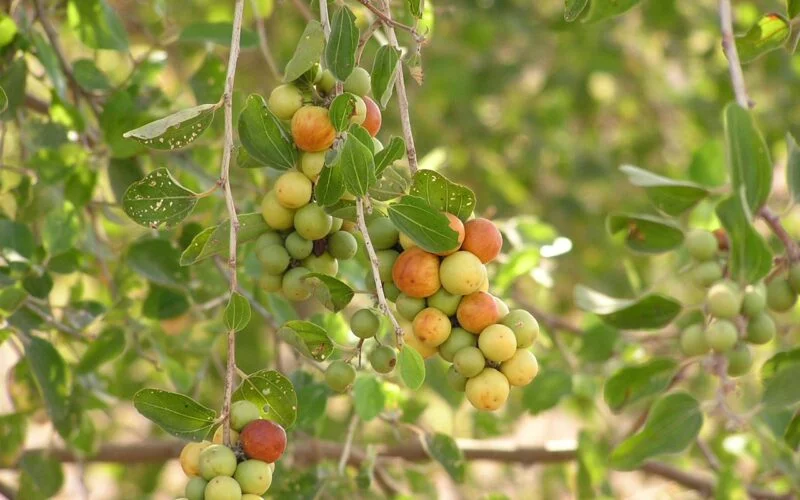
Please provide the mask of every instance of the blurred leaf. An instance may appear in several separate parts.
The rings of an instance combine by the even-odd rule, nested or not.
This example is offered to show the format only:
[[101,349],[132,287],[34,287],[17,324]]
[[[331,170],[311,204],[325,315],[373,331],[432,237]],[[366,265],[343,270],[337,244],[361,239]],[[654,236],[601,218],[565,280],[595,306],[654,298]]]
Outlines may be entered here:
[[[800,411],[797,411],[787,427],[784,436],[784,440],[791,449],[797,451],[800,446]],[[2,432],[0,432],[0,437],[2,437]],[[0,429],[2,429],[1,425]]]
[[48,415],[56,426],[61,422],[67,419],[71,411],[70,402],[72,391],[72,375],[68,366],[60,354],[51,343],[38,337],[31,337],[25,347],[25,357],[30,367],[31,373],[38,389],[45,403]]
[[356,51],[359,39],[359,31],[356,25],[355,15],[348,7],[342,6],[335,12],[331,21],[331,32],[325,50],[325,59],[328,68],[338,80],[343,81],[351,74],[355,66],[356,58]]
[[691,179],[698,183],[706,186],[715,187],[721,186],[726,183],[727,175],[727,170],[725,152],[725,146],[721,140],[713,139],[708,141],[694,151],[689,169],[689,175]]
[[7,95],[1,85],[0,88],[0,113],[2,113],[7,109],[8,105],[8,99]]
[[324,167],[316,184],[314,190],[317,203],[324,207],[328,207],[337,203],[346,191],[341,164],[337,163],[332,165]]
[[27,424],[30,418],[24,413],[7,413],[0,416],[0,442],[4,443],[0,450],[0,466],[6,467],[15,463],[18,455],[23,448],[25,441]]
[[636,299],[621,299],[608,296],[584,286],[579,285],[575,287],[574,295],[575,303],[579,308],[597,315],[607,323],[621,329],[658,329],[668,324],[681,312],[681,304],[673,298],[654,293],[644,295]]
[[729,166],[734,192],[738,192],[743,189],[746,195],[747,205],[752,212],[756,212],[767,201],[772,185],[773,168],[766,144],[749,111],[742,108],[735,103],[729,103],[725,109],[725,118],[724,123]]
[[715,500],[746,500],[750,497],[740,475],[730,464],[726,463],[718,473],[718,478],[714,487],[714,496]]
[[383,170],[381,176],[376,184],[370,188],[369,194],[371,198],[380,201],[387,201],[395,199],[406,194],[411,184],[411,179],[409,170],[404,166],[391,164],[387,169]]
[[611,463],[614,468],[620,470],[631,470],[636,468],[648,459],[659,455],[681,452],[693,442],[697,436],[703,423],[703,415],[696,400],[689,394],[682,392],[665,395],[654,403],[644,426],[640,432],[626,439],[615,448],[611,455]]
[[603,497],[598,495],[600,488],[607,485],[608,475],[607,465],[608,455],[607,447],[595,441],[593,434],[589,431],[583,430],[579,432],[577,458],[578,470],[576,475],[577,489],[577,499],[582,500],[592,500]]
[[14,251],[27,260],[33,255],[34,245],[33,235],[27,226],[18,222],[12,221],[5,219],[0,219],[0,250]]
[[415,196],[403,196],[399,201],[389,205],[388,212],[389,217],[396,227],[412,239],[420,248],[433,253],[446,251],[458,246],[458,233],[449,227],[449,221],[445,215],[438,210],[432,207],[423,199]]
[[[13,18],[4,13],[0,13],[0,48],[4,47],[13,41],[18,32],[18,29]],[[0,105],[0,111],[2,111],[2,107]]]
[[782,47],[786,40],[789,38],[791,29],[788,21],[782,16],[776,13],[771,13],[763,16],[759,19],[755,25],[751,27],[745,35],[736,37],[736,46],[739,57],[743,64],[753,61],[762,55],[768,52]]
[[381,107],[385,108],[392,95],[393,89],[399,68],[401,67],[400,62],[401,52],[396,48],[387,44],[380,47],[376,52],[371,76],[371,89],[373,95]]
[[36,55],[42,65],[58,96],[62,99],[66,97],[67,81],[57,57],[51,45],[43,36],[34,31],[32,38],[36,51]]
[[174,318],[183,314],[188,311],[191,306],[189,299],[185,292],[174,289],[161,287],[155,284],[151,284],[147,295],[142,306],[142,315],[148,318],[160,320],[165,319]]
[[319,62],[323,53],[325,46],[325,40],[321,22],[314,20],[310,20],[306,27],[291,59],[287,65],[284,72],[284,82],[290,82],[299,78]]
[[216,55],[212,52],[208,52],[201,65],[191,77],[189,83],[195,96],[195,102],[217,102],[223,94],[226,75],[226,67],[223,61]]
[[442,433],[425,434],[425,450],[429,456],[441,464],[453,480],[457,483],[463,483],[465,479],[466,469],[466,463],[464,455],[462,451],[452,437]]
[[350,303],[354,296],[354,291],[350,286],[335,277],[321,273],[309,273],[303,279],[311,286],[314,296],[327,308],[334,312],[341,311]]
[[670,216],[676,216],[693,207],[710,193],[707,189],[697,184],[684,181],[678,181],[658,175],[631,165],[624,165],[619,169],[627,175],[631,184],[645,188],[646,193],[658,210]]
[[345,186],[350,193],[358,197],[364,197],[368,192],[369,188],[376,183],[374,159],[370,150],[363,144],[351,133],[349,133],[342,149],[338,163],[342,171]]
[[789,18],[794,18],[800,15],[800,0],[787,0],[787,11]]
[[[793,135],[787,131],[786,139],[788,150],[788,155],[786,171],[787,175],[786,183],[793,201],[796,203],[800,202],[800,149]],[[797,1],[800,5],[800,0]]]
[[180,289],[184,288],[189,280],[189,274],[186,268],[179,266],[180,252],[168,241],[164,239],[149,238],[137,241],[130,246],[126,259],[128,266],[134,271],[146,279],[165,287]]
[[325,409],[330,391],[326,384],[314,381],[311,375],[298,369],[291,374],[293,384],[297,393],[298,408],[297,425],[298,429],[304,429],[313,428],[314,424],[325,416]]
[[249,301],[243,296],[235,291],[230,297],[224,313],[224,320],[226,328],[230,331],[241,331],[247,326],[251,318],[251,309]]
[[343,219],[352,222],[357,222],[357,212],[354,200],[340,200],[332,205],[325,207],[325,211],[331,216]]
[[77,32],[80,39],[87,47],[94,49],[106,49],[120,51],[128,50],[128,38],[124,27],[116,12],[103,0],[69,0],[67,8],[67,16],[71,28]]
[[[408,346],[404,346],[399,349],[398,364],[398,370],[401,378],[406,386],[412,390],[417,390],[421,387],[425,380],[426,374],[425,364],[421,355],[414,349]],[[406,335],[411,335],[413,332],[405,332]]]
[[102,112],[99,118],[99,123],[102,130],[104,139],[111,150],[113,158],[128,158],[137,155],[146,150],[144,146],[138,142],[123,138],[124,133],[136,127],[143,121],[142,110],[135,101],[133,95],[127,91],[121,90],[114,93],[106,99]]
[[99,318],[106,313],[106,308],[102,303],[92,300],[81,300],[72,302],[71,307],[64,310],[64,322],[69,326],[78,331],[82,330],[90,325]]
[[79,229],[79,222],[74,208],[67,202],[61,210],[55,210],[48,213],[45,218],[42,239],[42,243],[49,255],[57,255],[65,252],[73,248],[77,240]]
[[279,170],[287,170],[294,167],[298,158],[296,149],[290,133],[283,124],[269,109],[263,97],[252,93],[247,99],[247,104],[239,115],[238,126],[239,137],[244,147],[252,158],[263,165]]
[[[184,266],[193,264],[209,257],[217,255],[228,257],[230,224],[228,219],[218,225],[207,228],[196,235],[180,257],[179,265]],[[261,213],[255,213],[239,214],[238,218],[240,223],[237,241],[239,245],[255,239],[270,230]]]
[[355,100],[356,96],[348,92],[344,92],[334,98],[330,105],[329,112],[329,117],[332,124],[336,130],[340,132],[348,128],[350,123],[350,119],[355,113]]
[[733,195],[719,202],[716,208],[716,214],[727,233],[730,244],[728,268],[733,278],[746,283],[754,283],[768,275],[772,267],[772,252],[768,244],[752,224],[752,217],[743,205],[742,196]]
[[80,374],[85,374],[96,371],[100,366],[116,358],[124,352],[126,346],[125,333],[121,328],[112,326],[105,329],[87,348],[76,367],[76,372]]
[[251,374],[244,380],[234,394],[233,400],[246,399],[260,408],[262,418],[272,420],[287,429],[292,427],[297,417],[297,396],[291,382],[284,376],[275,370],[262,370]]
[[5,106],[0,105],[0,113],[4,119],[12,119],[15,115],[17,107],[23,104],[25,99],[25,94],[27,71],[26,61],[21,57],[16,59],[12,62],[4,66],[4,71],[0,73],[0,86],[3,90],[5,97]]
[[211,123],[218,104],[204,104],[176,112],[168,116],[124,133],[123,137],[135,140],[148,147],[158,150],[173,150],[185,147],[197,139],[208,127]]
[[133,221],[148,228],[157,229],[162,225],[167,228],[173,227],[187,217],[192,211],[197,203],[198,198],[196,194],[180,185],[166,168],[159,168],[133,184],[126,190],[123,201],[123,210]]
[[677,364],[674,360],[666,358],[655,358],[645,363],[634,366],[626,366],[616,371],[606,382],[604,388],[604,398],[609,407],[616,413],[625,407],[652,395],[657,394],[667,389],[673,377]]
[[0,312],[6,313],[4,315],[9,315],[22,305],[28,295],[24,289],[19,287],[12,287],[4,286],[0,291]]
[[91,59],[80,59],[73,62],[73,72],[76,82],[84,89],[90,91],[110,91],[112,87],[107,77],[96,65]]
[[158,425],[166,432],[180,438],[199,442],[207,437],[215,423],[216,411],[201,405],[189,397],[181,394],[151,388],[147,388],[138,391],[133,397],[133,403],[136,409],[144,416]]
[[97,184],[98,171],[78,166],[66,181],[64,189],[65,198],[77,208],[83,208],[91,201],[93,192]]
[[385,403],[385,398],[380,381],[376,377],[366,374],[357,378],[352,390],[354,407],[356,412],[360,419],[366,422],[371,421],[383,411]]
[[124,194],[128,187],[137,181],[141,180],[145,175],[135,158],[125,158],[123,159],[110,159],[107,169],[107,173],[115,199],[121,204],[124,199]]
[[529,276],[532,271],[537,268],[541,260],[540,250],[536,248],[527,248],[512,251],[508,256],[508,259],[503,262],[498,266],[497,271],[492,281],[492,287],[499,294],[505,293],[512,284],[521,277]]
[[618,330],[604,323],[598,323],[584,330],[584,334],[581,338],[581,346],[578,352],[578,356],[585,361],[590,362],[603,362],[609,360],[614,354],[614,348],[621,335]]
[[615,235],[625,230],[626,235],[625,243],[633,251],[644,253],[663,253],[674,249],[682,245],[684,235],[679,225],[669,220],[654,216],[643,214],[610,214],[607,218],[607,229],[610,235]]
[[[32,296],[41,299],[46,299],[53,287],[53,280],[50,274],[45,271],[40,272],[34,271],[25,276],[22,283],[25,290]],[[2,292],[0,292],[0,310],[4,308],[2,304]]]
[[323,361],[328,358],[333,351],[333,344],[325,329],[309,321],[294,320],[286,322],[279,330],[278,333],[283,340],[297,349],[300,353],[309,358],[318,361]]
[[576,20],[584,10],[589,3],[589,0],[565,0],[564,18],[567,22],[571,22]]
[[762,402],[766,407],[784,407],[792,405],[800,401],[800,387],[797,383],[800,378],[800,364],[795,363],[776,372],[774,376],[765,381]]
[[641,0],[593,0],[589,3],[589,7],[584,22],[595,22],[605,20],[622,14],[638,4]]
[[[178,40],[182,42],[189,42],[212,43],[229,48],[232,37],[232,22],[195,22],[184,27],[180,34]],[[256,33],[246,28],[242,28],[240,38],[240,47],[244,49],[252,48],[258,45],[258,37]]]
[[789,350],[776,353],[763,364],[761,370],[761,377],[764,382],[766,382],[773,377],[781,370],[800,362],[800,348],[796,348]]
[[523,390],[522,401],[523,407],[531,413],[535,415],[552,408],[557,405],[562,398],[572,393],[573,383],[570,374],[559,369],[549,369],[543,371],[527,386]]
[[405,0],[408,7],[409,11],[414,17],[419,18],[421,17],[423,12],[422,7],[422,0]]
[[61,462],[54,457],[47,456],[45,451],[31,451],[22,455],[19,466],[21,473],[19,498],[29,500],[41,498],[45,499],[53,497],[61,490],[64,482],[64,475]]
[[385,170],[395,162],[403,157],[406,151],[404,140],[400,137],[392,136],[388,144],[380,151],[375,154],[376,176],[381,178]]
[[423,199],[433,208],[451,213],[462,220],[467,220],[475,207],[475,194],[465,186],[454,183],[442,175],[432,170],[419,170],[414,176],[410,194]]

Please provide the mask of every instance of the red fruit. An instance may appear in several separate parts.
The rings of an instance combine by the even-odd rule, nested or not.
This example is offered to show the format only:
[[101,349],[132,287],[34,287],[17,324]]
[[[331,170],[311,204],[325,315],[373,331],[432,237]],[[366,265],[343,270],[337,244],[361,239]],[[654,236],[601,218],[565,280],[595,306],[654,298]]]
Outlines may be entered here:
[[396,260],[392,269],[392,276],[394,284],[407,296],[415,298],[423,298],[433,295],[441,286],[439,275],[439,259],[436,255],[426,252],[417,246],[404,251]]
[[382,114],[377,104],[368,96],[361,97],[366,105],[366,117],[362,125],[373,137],[376,136],[380,129],[382,124]]
[[461,250],[468,251],[478,257],[484,264],[489,262],[496,258],[502,247],[502,235],[495,225],[487,219],[481,218],[468,221],[465,225],[465,235]]
[[287,444],[287,440],[286,433],[282,426],[269,420],[254,420],[245,426],[239,437],[239,441],[246,456],[250,459],[260,460],[269,463],[273,463],[279,459],[284,452]]
[[499,308],[493,296],[480,290],[462,298],[457,310],[457,318],[461,327],[470,332],[477,335],[489,326],[499,321],[501,317]]
[[306,152],[317,152],[326,150],[332,145],[336,135],[336,131],[331,122],[326,108],[315,106],[304,106],[294,114],[291,123],[291,128],[292,136],[298,148]]

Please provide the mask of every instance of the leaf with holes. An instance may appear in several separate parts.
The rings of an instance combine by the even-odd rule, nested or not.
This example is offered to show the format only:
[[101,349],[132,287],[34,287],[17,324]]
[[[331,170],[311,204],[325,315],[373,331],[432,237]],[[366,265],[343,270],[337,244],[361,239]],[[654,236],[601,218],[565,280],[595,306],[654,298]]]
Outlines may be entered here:
[[133,139],[150,148],[160,150],[173,150],[183,148],[198,138],[208,127],[211,123],[217,108],[217,104],[205,104],[186,109],[127,132],[123,133],[124,138]]
[[312,19],[307,25],[296,47],[293,55],[286,67],[284,73],[284,82],[291,82],[298,79],[320,61],[325,45],[325,40],[322,26],[320,22]]
[[251,318],[251,309],[249,301],[243,296],[235,291],[230,297],[224,313],[224,320],[226,328],[230,331],[242,331],[247,325]]
[[275,422],[287,429],[292,427],[297,417],[297,396],[290,380],[275,370],[262,370],[249,375],[240,385],[233,395],[233,401],[245,399],[259,407],[261,411],[261,417]]
[[[180,257],[180,266],[187,266],[216,255],[228,256],[230,224],[229,220],[225,220],[221,224],[207,228],[196,235]],[[240,224],[237,241],[239,245],[255,239],[272,230],[265,222],[261,213],[248,213],[237,216]]]
[[675,249],[682,244],[684,236],[680,226],[673,222],[659,217],[641,214],[610,214],[607,219],[607,229],[611,236],[625,231],[625,243],[631,250],[643,253],[660,253]]
[[735,103],[729,103],[726,107],[724,113],[724,123],[729,171],[735,193],[744,188],[746,196],[747,205],[753,214],[762,207],[768,198],[772,185],[773,168],[768,149],[763,137],[755,124],[751,113]]
[[371,87],[373,95],[382,108],[385,108],[391,96],[400,65],[400,58],[401,54],[400,50],[390,45],[383,45],[376,51],[371,77]]
[[356,18],[352,11],[346,6],[342,6],[335,12],[331,21],[331,31],[325,50],[325,59],[328,68],[338,80],[343,81],[352,73],[356,62],[356,54],[359,38],[359,31],[356,25]]
[[748,63],[758,58],[768,52],[781,48],[789,37],[791,32],[789,21],[781,15],[776,13],[770,13],[761,17],[748,31],[745,35],[736,37],[736,46],[739,57],[742,63]]
[[575,303],[579,308],[597,315],[607,323],[621,329],[656,329],[667,325],[680,313],[682,306],[677,300],[661,294],[651,293],[635,299],[623,299],[608,296],[584,286],[580,285],[575,287],[574,296]]
[[387,201],[395,199],[406,194],[411,184],[411,179],[409,170],[405,166],[395,165],[391,165],[385,169],[375,185],[370,188],[369,194],[371,198],[380,201]]
[[619,169],[627,175],[630,183],[644,188],[648,196],[659,211],[671,216],[677,216],[694,206],[708,196],[709,192],[706,188],[694,183],[686,181],[679,181],[658,175],[631,165],[624,165]]
[[[426,370],[424,361],[420,353],[413,348],[406,345],[401,348],[399,352],[398,363],[398,370],[401,378],[407,387],[412,390],[418,390],[424,382],[426,377]],[[413,332],[407,331],[405,335],[413,335]]]
[[589,0],[566,0],[565,3],[564,13],[564,17],[565,21],[570,22],[575,21],[585,9],[589,2]]
[[308,321],[296,320],[286,322],[279,330],[278,333],[282,339],[297,349],[300,353],[309,358],[318,361],[322,361],[328,358],[333,351],[333,344],[325,329],[314,323]]
[[466,468],[466,463],[464,455],[454,439],[450,436],[440,433],[436,433],[432,435],[428,434],[425,437],[425,450],[429,456],[441,464],[454,481],[458,483],[463,483],[465,478]]
[[464,220],[470,216],[475,206],[475,195],[469,188],[455,183],[435,171],[429,170],[419,170],[414,176],[410,194],[422,198],[433,208],[451,213]]
[[350,123],[350,119],[354,115],[355,111],[356,95],[346,92],[344,92],[334,98],[330,105],[329,112],[329,118],[335,129],[340,132],[346,129]]
[[197,195],[179,184],[172,176],[166,168],[159,168],[128,187],[123,198],[123,210],[133,221],[143,226],[156,229],[162,226],[169,228],[179,223],[191,213],[197,203]]
[[772,268],[773,254],[767,242],[755,228],[752,223],[752,217],[744,205],[742,197],[735,194],[717,203],[716,214],[727,233],[730,243],[728,267],[733,278],[748,283],[754,283],[768,275]]
[[663,391],[668,388],[677,367],[677,362],[667,358],[655,358],[643,364],[632,366],[625,366],[613,374],[607,381],[604,387],[604,398],[609,407],[616,412],[620,411],[626,406]]
[[133,403],[136,409],[144,416],[158,425],[166,432],[177,437],[194,441],[199,441],[207,438],[215,422],[216,412],[198,403],[191,398],[181,394],[150,388],[139,390],[133,397]]
[[354,292],[352,288],[342,281],[332,276],[321,273],[309,273],[303,278],[311,288],[315,297],[327,308],[335,312],[342,310],[350,303],[354,296]]
[[402,197],[399,201],[390,205],[388,209],[388,215],[396,227],[410,238],[423,249],[431,253],[443,252],[458,246],[458,233],[450,228],[449,220],[441,211],[431,207],[424,199],[414,196],[407,195]]
[[242,144],[252,159],[265,166],[279,170],[287,170],[292,168],[297,164],[298,154],[290,133],[285,126],[269,109],[266,102],[262,96],[252,93],[248,98],[245,107],[239,115],[238,126],[239,137]]
[[358,197],[364,197],[368,192],[369,188],[376,183],[374,159],[371,150],[366,146],[352,133],[348,133],[346,140],[339,157],[338,163],[342,171],[344,183],[347,190],[352,194]]

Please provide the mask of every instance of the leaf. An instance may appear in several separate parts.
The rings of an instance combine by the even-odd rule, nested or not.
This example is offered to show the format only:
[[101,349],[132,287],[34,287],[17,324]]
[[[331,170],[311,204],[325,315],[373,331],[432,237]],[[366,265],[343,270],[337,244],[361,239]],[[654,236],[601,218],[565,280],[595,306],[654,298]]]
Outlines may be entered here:
[[371,421],[383,411],[385,404],[385,396],[380,381],[375,377],[371,375],[365,375],[358,378],[353,387],[353,397],[355,410],[360,419],[366,422]]
[[392,95],[394,85],[400,65],[400,59],[401,53],[399,49],[387,44],[380,47],[376,52],[371,77],[371,89],[373,95],[381,107],[385,108]]
[[177,112],[173,114],[124,133],[123,137],[135,140],[148,147],[158,150],[173,150],[183,148],[198,138],[208,127],[211,123],[217,108],[217,104],[204,104]]
[[350,286],[335,277],[321,273],[309,273],[303,279],[310,282],[314,296],[327,308],[335,312],[342,310],[350,303],[354,296],[354,291]]
[[780,352],[774,355],[762,365],[761,372],[761,377],[764,382],[766,382],[773,377],[781,370],[800,362],[800,348]]
[[765,141],[757,128],[749,111],[742,108],[735,103],[729,103],[726,107],[724,113],[724,123],[728,162],[734,193],[744,189],[746,195],[747,205],[752,213],[757,212],[767,200],[771,189],[772,182],[773,168]]
[[610,359],[614,355],[616,343],[620,336],[619,330],[600,322],[585,329],[580,348],[578,352],[578,356],[587,362],[604,362]]
[[73,72],[75,80],[83,89],[91,91],[107,91],[113,89],[107,77],[96,65],[91,59],[80,59],[73,62]]
[[717,187],[724,185],[727,181],[727,168],[725,154],[725,147],[723,141],[718,139],[713,139],[706,142],[693,152],[692,159],[689,169],[689,177],[696,182],[704,186]]
[[50,212],[45,216],[42,243],[50,256],[58,255],[70,250],[75,246],[80,232],[79,221],[75,210],[71,203],[66,202],[60,210],[57,209]]
[[459,483],[463,483],[465,478],[466,468],[466,463],[464,455],[462,451],[452,437],[438,432],[432,435],[428,434],[425,437],[425,450],[428,455],[442,465],[453,480]]
[[[5,467],[10,466],[15,463],[18,455],[25,443],[26,435],[26,428],[29,420],[29,416],[22,412],[18,413],[6,413],[0,416],[0,442],[4,443],[0,451],[0,467]],[[9,390],[11,390],[10,383]]]
[[580,15],[584,10],[589,2],[589,0],[565,0],[565,4],[564,17],[565,21],[570,22],[575,21]]
[[0,255],[7,255],[10,250],[26,259],[31,258],[35,247],[34,242],[33,235],[27,226],[18,222],[5,219],[0,219],[0,250],[5,250],[5,252],[0,251]]
[[247,325],[251,318],[251,309],[249,301],[243,296],[235,291],[230,297],[224,313],[224,320],[226,328],[230,331],[242,331]]
[[345,92],[334,98],[330,105],[329,112],[329,117],[334,128],[340,132],[346,129],[350,123],[350,119],[355,113],[355,95]]
[[339,163],[324,167],[315,186],[315,198],[317,203],[324,207],[328,207],[337,203],[346,191],[342,169]]
[[542,372],[527,386],[523,389],[522,402],[523,406],[531,413],[535,415],[556,406],[562,398],[572,393],[573,388],[572,377],[567,372],[557,369],[550,369]]
[[395,165],[391,165],[383,171],[381,176],[376,184],[370,188],[369,194],[371,198],[380,201],[387,201],[395,199],[406,194],[411,184],[411,179],[409,170],[405,166]]
[[180,252],[166,239],[148,238],[137,241],[130,246],[126,257],[126,261],[129,267],[144,278],[165,287],[179,289],[184,288],[189,280],[189,274],[187,269],[179,265]]
[[659,217],[642,214],[610,214],[606,221],[607,230],[611,236],[623,231],[626,233],[625,244],[633,251],[652,254],[665,252],[677,248],[682,244],[684,236],[680,226],[673,222]]
[[93,49],[106,49],[120,51],[125,51],[128,47],[128,41],[125,29],[116,11],[103,0],[70,0],[67,7],[67,17],[71,28],[77,32],[80,39],[85,45]]
[[401,159],[406,151],[405,143],[403,139],[399,137],[393,136],[383,150],[380,151],[374,155],[376,177],[380,179],[386,169],[396,161]]
[[507,259],[498,266],[497,271],[492,281],[493,289],[499,293],[504,293],[515,281],[524,276],[529,276],[538,266],[541,261],[541,257],[540,248],[521,248],[510,252]]
[[328,358],[333,351],[333,344],[325,329],[318,325],[309,321],[295,320],[286,322],[279,330],[278,333],[282,339],[297,349],[300,353],[309,358],[319,361],[323,361]]
[[245,399],[255,404],[260,408],[262,417],[273,421],[288,429],[293,425],[297,417],[297,396],[290,380],[275,370],[262,370],[249,375],[234,393],[233,400]]
[[593,0],[589,3],[589,7],[584,22],[596,22],[608,19],[622,14],[629,10],[636,5],[640,3],[640,0]]
[[332,216],[352,222],[357,222],[357,212],[355,200],[340,200],[333,205],[325,207],[325,212]]
[[797,382],[800,378],[800,364],[794,363],[776,372],[774,376],[765,381],[762,402],[766,407],[785,407],[790,406],[800,401],[800,386]]
[[737,50],[741,63],[749,63],[770,51],[781,48],[789,37],[791,30],[788,20],[781,15],[776,13],[770,13],[761,17],[754,26],[751,27],[745,35],[737,36],[735,41]]
[[312,19],[307,25],[296,47],[293,55],[286,67],[284,73],[284,82],[290,82],[299,78],[320,61],[325,45],[325,40],[321,22]]
[[359,125],[354,124],[349,127],[348,132],[349,135],[355,138],[365,146],[374,159],[374,147],[375,145],[372,137],[366,129]]
[[142,305],[142,315],[146,317],[159,320],[173,318],[179,316],[188,311],[191,306],[189,299],[185,292],[174,289],[165,288],[151,283],[149,292]]
[[133,184],[126,190],[123,200],[123,211],[135,222],[146,227],[157,229],[163,225],[166,229],[179,223],[191,213],[197,202],[197,195],[184,187],[177,182],[166,168],[159,168]]
[[6,93],[4,89],[0,85],[0,113],[3,113],[8,107],[8,98]]
[[[791,449],[797,451],[800,446],[800,411],[797,411],[784,432],[784,440]],[[0,432],[0,437],[2,437],[2,432]]]
[[451,213],[463,220],[467,219],[473,212],[475,205],[475,195],[469,188],[455,183],[435,171],[429,170],[419,170],[414,176],[410,194],[423,199],[433,208]]
[[29,342],[25,347],[25,356],[30,368],[31,373],[44,402],[49,416],[56,425],[68,418],[71,411],[70,404],[70,399],[72,392],[72,376],[68,366],[60,354],[51,343],[38,337],[30,337]]
[[0,75],[0,85],[3,89],[3,93],[5,96],[5,110],[0,112],[5,119],[12,119],[15,115],[16,110],[19,106],[24,104],[25,96],[26,79],[28,71],[24,57],[19,57],[12,62],[5,65],[4,70]]
[[328,68],[338,80],[343,81],[352,73],[356,62],[356,51],[359,39],[359,31],[356,25],[356,18],[352,11],[346,6],[342,6],[335,12],[331,21],[331,31],[325,50],[325,59]]
[[64,475],[61,462],[54,457],[49,456],[43,451],[25,452],[20,459],[19,466],[21,473],[19,499],[45,498],[43,499],[54,497],[62,488],[64,481]]
[[705,188],[692,182],[678,181],[658,175],[631,165],[624,165],[619,169],[627,175],[630,183],[644,188],[648,196],[658,210],[668,215],[677,216],[696,205],[700,201],[709,195],[709,191]]
[[124,352],[126,344],[125,337],[125,333],[121,328],[112,326],[107,328],[90,344],[80,360],[76,368],[76,372],[80,374],[85,374],[96,371],[100,366],[116,358]]
[[18,32],[17,25],[12,17],[4,13],[0,13],[0,49],[11,43],[15,38]]
[[800,15],[800,0],[787,0],[787,11],[789,18],[794,18]]
[[[227,257],[229,250],[229,239],[230,223],[228,219],[220,224],[204,229],[193,238],[190,244],[181,255],[179,262],[181,266],[190,265],[212,256],[219,255]],[[271,230],[264,220],[262,214],[260,212],[254,213],[240,214],[238,218],[240,223],[237,241],[239,245],[255,239]]]
[[348,135],[341,152],[338,163],[341,169],[345,186],[349,192],[358,197],[364,197],[368,192],[369,188],[377,182],[373,155],[369,149],[351,133]]
[[658,455],[681,452],[693,442],[697,436],[703,423],[703,416],[697,401],[687,393],[679,392],[666,395],[654,403],[647,420],[642,430],[636,434],[626,439],[615,448],[610,457],[612,467],[619,470],[633,470],[647,460]]
[[423,249],[431,253],[443,252],[458,246],[458,234],[450,228],[448,219],[443,213],[429,206],[427,202],[419,197],[407,195],[402,197],[398,202],[391,204],[388,208],[388,214],[390,219],[399,230],[407,235],[418,245]]
[[574,295],[575,303],[579,308],[597,315],[607,323],[621,329],[658,329],[668,324],[681,312],[681,304],[673,298],[664,295],[653,293],[647,294],[636,299],[621,299],[608,296],[584,286],[578,284],[575,288]]
[[[800,202],[800,149],[793,135],[787,131],[786,138],[788,151],[788,155],[786,171],[787,179],[786,181],[792,198],[795,203]],[[798,4],[800,4],[800,0],[798,0]]]
[[177,437],[194,441],[206,439],[215,423],[216,412],[198,403],[191,398],[181,394],[150,388],[145,388],[137,392],[133,397],[133,403],[136,409],[144,416],[158,425],[166,432]]
[[[233,27],[231,22],[198,22],[187,25],[181,32],[178,39],[180,42],[187,42],[212,43],[229,48],[232,38],[232,31]],[[258,43],[258,37],[256,33],[246,28],[242,28],[240,36],[240,47],[244,49],[256,47]]]
[[50,80],[57,95],[62,99],[66,98],[67,81],[56,54],[49,42],[43,36],[34,31],[32,38],[33,43],[36,50],[36,55]]
[[223,61],[212,52],[208,52],[205,57],[202,64],[192,76],[189,81],[192,91],[195,97],[196,102],[216,102],[224,92],[224,86],[226,75],[226,67]]
[[[404,345],[399,351],[398,364],[398,370],[401,378],[406,386],[413,391],[418,390],[424,383],[426,376],[426,370],[423,358],[415,349]],[[413,334],[412,332],[406,332],[407,336]]]
[[735,194],[717,203],[716,214],[727,233],[730,243],[728,267],[734,279],[747,283],[754,283],[766,276],[772,268],[772,252],[767,242],[753,226],[751,217],[743,204],[742,197]]
[[407,0],[406,2],[408,6],[410,12],[414,17],[418,19],[422,16],[423,12],[422,4],[422,0]]
[[238,126],[239,137],[243,146],[254,160],[266,166],[279,170],[287,170],[294,167],[299,157],[290,133],[283,124],[269,109],[263,97],[252,93],[248,98],[245,107],[239,115]]
[[616,371],[607,381],[604,388],[604,398],[609,407],[616,413],[625,407],[647,397],[661,392],[668,388],[677,366],[676,361],[666,358],[655,358],[643,364],[634,366],[626,366]]
[[106,312],[106,308],[102,303],[91,300],[83,300],[72,302],[69,308],[64,310],[64,323],[76,330],[80,331],[89,326]]
[[28,295],[24,289],[17,287],[12,287],[4,286],[0,291],[0,312],[6,313],[4,315],[9,315],[18,309],[24,302]]

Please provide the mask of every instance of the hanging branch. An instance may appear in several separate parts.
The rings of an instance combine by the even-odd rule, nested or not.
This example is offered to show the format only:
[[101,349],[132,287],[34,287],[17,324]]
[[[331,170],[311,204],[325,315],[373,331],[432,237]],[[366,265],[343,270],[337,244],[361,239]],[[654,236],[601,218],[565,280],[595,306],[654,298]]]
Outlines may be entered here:
[[747,94],[743,73],[737,49],[733,32],[733,25],[732,12],[730,0],[720,0],[719,5],[719,10],[722,38],[722,42],[723,50],[728,60],[729,70],[734,91],[737,103],[744,109],[750,108],[751,104]]

